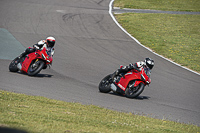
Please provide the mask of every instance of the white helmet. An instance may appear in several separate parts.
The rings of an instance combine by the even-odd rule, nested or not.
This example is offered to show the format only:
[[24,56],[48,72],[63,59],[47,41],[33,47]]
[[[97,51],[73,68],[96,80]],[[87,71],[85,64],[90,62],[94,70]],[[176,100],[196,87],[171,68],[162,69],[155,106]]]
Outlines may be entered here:
[[53,46],[54,48],[55,42],[55,38],[53,37],[48,37],[46,38],[47,46],[52,48]]

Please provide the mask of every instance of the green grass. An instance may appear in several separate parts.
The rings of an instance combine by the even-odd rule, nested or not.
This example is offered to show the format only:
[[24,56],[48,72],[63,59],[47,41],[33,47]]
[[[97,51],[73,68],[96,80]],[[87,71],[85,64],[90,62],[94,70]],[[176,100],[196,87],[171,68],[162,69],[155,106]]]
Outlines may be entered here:
[[[200,15],[184,15],[162,14],[145,14],[127,13],[125,14],[114,14],[117,20],[127,31],[144,45],[148,47],[157,53],[165,57],[170,59],[183,66],[185,66],[195,71],[200,72]],[[133,0],[114,0],[114,6],[124,8],[147,9],[166,10],[171,11],[200,11],[200,0]]]
[[14,128],[30,132],[46,133],[83,132],[96,132],[113,133],[122,132],[127,133],[132,132],[139,132],[143,133],[147,132],[158,133],[167,133],[171,132],[182,133],[200,133],[200,127],[194,125],[184,124],[174,122],[166,120],[161,120],[145,117],[147,116],[141,116],[135,115],[131,113],[122,113],[91,105],[82,105],[78,103],[71,103],[49,99],[44,97],[34,96],[29,96],[22,94],[18,94],[0,90],[0,125],[6,126],[10,128]]
[[126,8],[143,9],[153,9],[157,10],[174,11],[188,11],[199,12],[200,10],[200,0],[115,0],[114,2],[114,6],[117,7]]
[[150,48],[157,53],[166,57],[174,61],[195,71],[200,72],[200,19],[200,15],[182,15],[160,14],[145,14],[129,13],[124,14],[116,14],[115,16],[118,22],[133,36],[137,39],[144,45]]

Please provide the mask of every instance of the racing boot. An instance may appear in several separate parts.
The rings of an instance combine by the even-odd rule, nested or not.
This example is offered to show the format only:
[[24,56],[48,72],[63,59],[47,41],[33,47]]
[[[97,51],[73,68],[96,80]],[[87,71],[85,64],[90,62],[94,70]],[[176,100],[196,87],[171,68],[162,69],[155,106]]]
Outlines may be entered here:
[[24,55],[23,52],[21,55],[16,58],[18,58],[16,62],[16,64],[20,63],[21,62]]
[[115,79],[113,78],[119,74],[119,73],[118,69],[117,71],[115,71],[112,75],[112,81]]

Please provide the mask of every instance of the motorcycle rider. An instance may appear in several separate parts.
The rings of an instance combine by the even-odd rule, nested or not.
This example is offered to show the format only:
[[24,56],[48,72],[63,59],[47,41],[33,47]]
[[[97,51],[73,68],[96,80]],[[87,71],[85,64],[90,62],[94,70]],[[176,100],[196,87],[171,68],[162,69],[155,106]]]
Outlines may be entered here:
[[53,56],[54,52],[55,38],[50,36],[51,37],[47,37],[46,40],[42,40],[38,42],[39,43],[33,45],[33,47],[30,47],[25,50],[18,58],[19,58],[19,62],[21,61],[20,59],[26,55],[36,51],[37,49],[40,50],[41,50],[45,47],[47,49],[47,53]]
[[150,69],[151,70],[153,68],[154,64],[154,60],[153,60],[150,58],[145,58],[145,60],[143,61],[139,61],[134,64],[130,63],[128,66],[124,66],[119,69],[113,73],[112,78],[113,81],[114,77],[118,75],[123,73],[124,74],[125,74],[129,71],[133,69],[136,69],[137,71],[141,71],[141,69],[142,67],[146,69]]

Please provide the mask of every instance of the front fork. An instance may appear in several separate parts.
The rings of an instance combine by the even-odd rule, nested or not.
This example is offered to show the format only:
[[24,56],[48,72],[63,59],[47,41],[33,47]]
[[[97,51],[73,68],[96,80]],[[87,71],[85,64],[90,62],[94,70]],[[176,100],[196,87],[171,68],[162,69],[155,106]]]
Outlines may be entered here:
[[136,80],[131,84],[129,84],[129,88],[136,87],[135,85],[136,81]]

